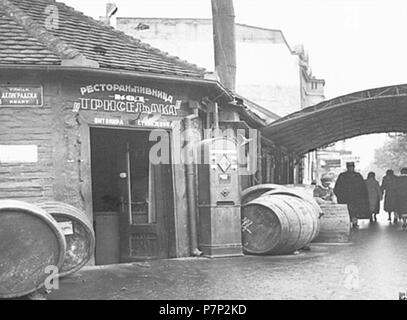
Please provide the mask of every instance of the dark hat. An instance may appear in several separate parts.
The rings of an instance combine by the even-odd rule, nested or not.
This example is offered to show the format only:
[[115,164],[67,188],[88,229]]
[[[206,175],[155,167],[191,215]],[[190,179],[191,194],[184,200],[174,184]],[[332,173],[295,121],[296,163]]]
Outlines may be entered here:
[[346,162],[346,167],[355,167],[355,162]]

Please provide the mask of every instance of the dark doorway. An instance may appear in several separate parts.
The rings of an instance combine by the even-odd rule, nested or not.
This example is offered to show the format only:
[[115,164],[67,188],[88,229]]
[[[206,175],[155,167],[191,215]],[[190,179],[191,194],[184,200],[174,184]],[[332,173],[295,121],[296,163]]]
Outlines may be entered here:
[[96,238],[96,265],[119,263],[158,258],[168,258],[175,255],[173,248],[175,244],[172,175],[170,164],[153,164],[149,157],[150,150],[155,142],[149,141],[150,131],[91,128],[91,155],[93,204]]

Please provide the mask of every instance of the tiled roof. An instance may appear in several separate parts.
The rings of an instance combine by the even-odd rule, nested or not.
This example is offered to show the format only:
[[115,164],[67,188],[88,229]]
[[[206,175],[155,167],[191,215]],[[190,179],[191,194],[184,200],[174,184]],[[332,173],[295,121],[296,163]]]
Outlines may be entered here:
[[36,39],[31,37],[25,30],[10,18],[8,18],[0,7],[0,64],[46,64],[59,64],[61,60],[54,54],[43,44]]
[[[69,65],[70,60],[89,61],[88,66],[98,67],[102,69],[112,69],[199,78],[203,78],[205,70],[178,58],[169,55],[142,42],[97,21],[61,3],[50,0],[0,0],[0,65]],[[56,6],[59,18],[48,29],[46,22],[50,20],[53,7],[49,6]]]

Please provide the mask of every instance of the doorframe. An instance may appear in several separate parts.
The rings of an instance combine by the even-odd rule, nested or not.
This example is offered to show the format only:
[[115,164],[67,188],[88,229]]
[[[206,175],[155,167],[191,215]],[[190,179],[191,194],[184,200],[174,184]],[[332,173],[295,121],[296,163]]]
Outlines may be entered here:
[[184,256],[180,249],[183,248],[183,241],[179,242],[179,235],[184,235],[183,238],[187,236],[187,230],[179,223],[177,214],[178,210],[185,208],[182,199],[180,200],[177,196],[179,192],[185,189],[185,179],[176,179],[176,171],[185,172],[178,169],[179,165],[174,165],[175,155],[174,147],[175,143],[174,131],[173,128],[159,128],[147,126],[145,127],[122,127],[90,124],[90,123],[78,116],[80,140],[81,140],[80,169],[79,175],[81,195],[83,199],[85,211],[87,215],[93,223],[94,219],[93,204],[92,176],[91,141],[91,129],[104,129],[128,131],[150,131],[156,129],[165,130],[168,134],[169,132],[171,160],[171,174],[173,193],[173,206],[172,217],[170,217],[172,225],[173,235],[170,243],[172,243],[169,252],[170,257],[175,257]]

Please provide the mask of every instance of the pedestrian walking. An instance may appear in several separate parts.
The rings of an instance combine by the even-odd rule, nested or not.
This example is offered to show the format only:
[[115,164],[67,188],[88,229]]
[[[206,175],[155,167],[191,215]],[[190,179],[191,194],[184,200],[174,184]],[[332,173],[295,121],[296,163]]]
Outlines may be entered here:
[[371,215],[370,221],[377,221],[377,219],[376,215],[379,214],[380,210],[380,202],[382,199],[383,195],[380,186],[379,182],[376,180],[374,172],[369,172],[366,180],[365,181],[368,193],[369,207],[369,211]]
[[397,204],[397,212],[399,215],[403,222],[402,228],[405,229],[407,228],[407,169],[406,167],[401,169],[401,175],[397,177],[396,182],[397,194],[396,192]]
[[381,187],[382,191],[384,194],[384,209],[388,214],[388,221],[391,221],[391,214],[394,213],[394,218],[393,222],[395,223],[399,220],[398,219],[396,211],[397,202],[396,195],[397,191],[396,182],[396,175],[394,175],[394,171],[390,169],[388,169],[385,176],[383,177]]
[[368,219],[372,216],[369,211],[369,205],[367,188],[364,179],[360,173],[355,172],[355,166],[354,162],[349,162],[345,165],[347,166],[347,171],[342,173],[339,175],[334,188],[334,192],[337,198],[339,204],[347,204],[351,221],[354,228],[358,228],[358,218],[364,219]]

